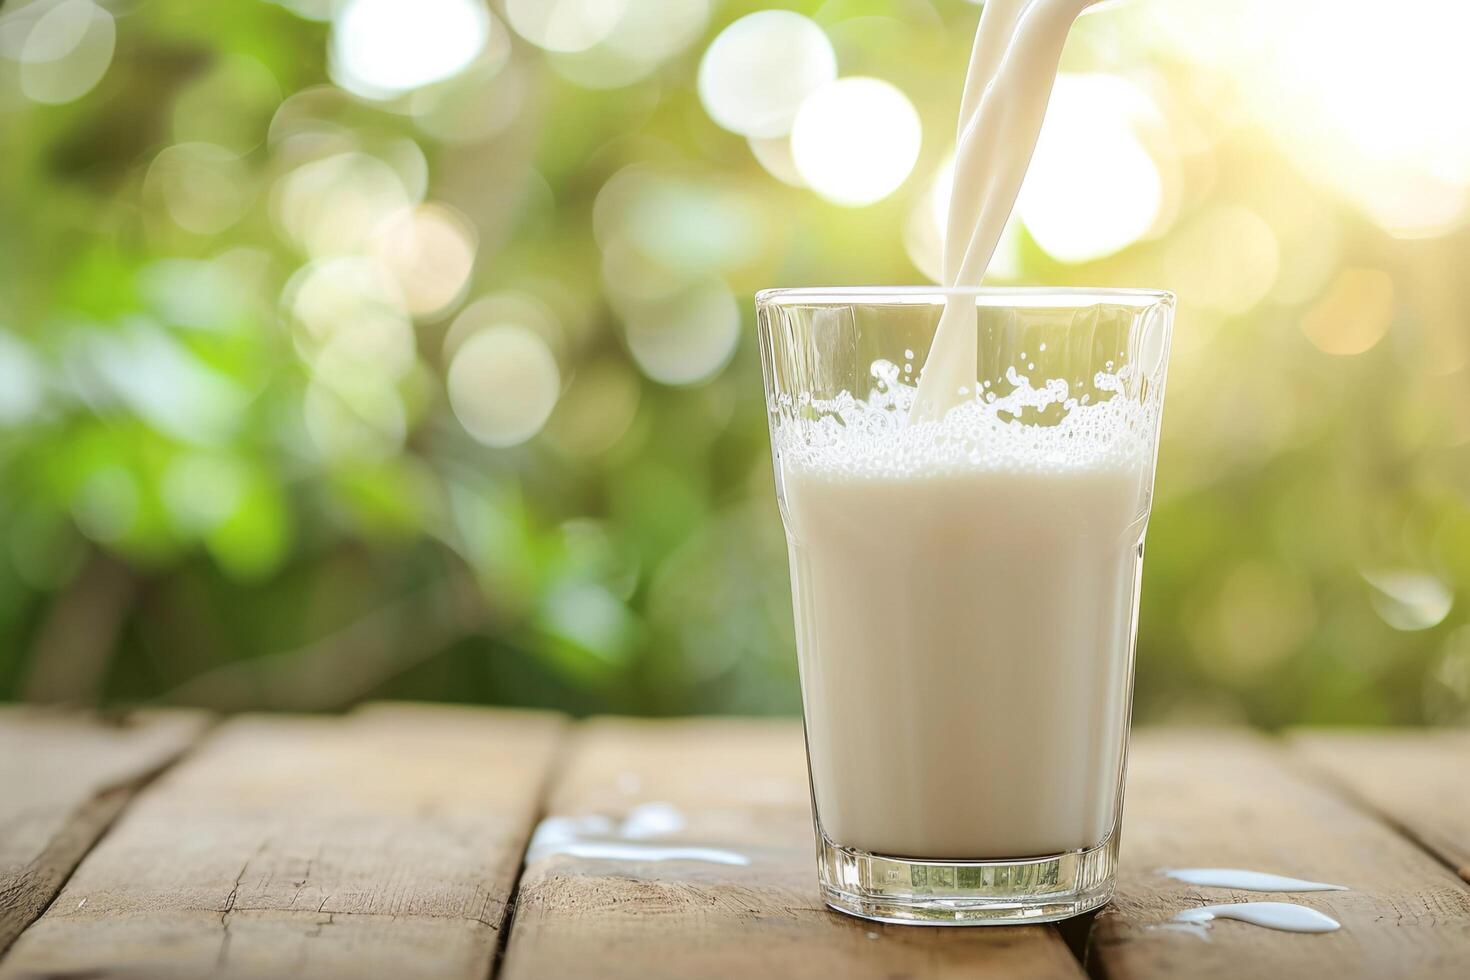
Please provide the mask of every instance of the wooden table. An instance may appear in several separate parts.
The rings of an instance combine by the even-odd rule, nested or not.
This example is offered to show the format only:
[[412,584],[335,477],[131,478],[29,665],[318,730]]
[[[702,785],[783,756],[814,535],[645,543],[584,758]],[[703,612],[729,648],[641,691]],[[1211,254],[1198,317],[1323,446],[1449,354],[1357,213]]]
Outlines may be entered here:
[[[1319,979],[1470,976],[1470,732],[1298,732],[1278,740],[1236,731],[1143,731],[1134,737],[1119,895],[1106,911],[1059,927],[928,929],[871,924],[825,910],[816,893],[801,735],[795,722],[738,720],[570,722],[552,714],[390,704],[369,706],[342,717],[243,716],[221,721],[191,712],[142,713],[115,721],[0,707],[0,979],[132,977],[554,978],[735,977],[1307,977]],[[1249,898],[1299,900],[1341,920],[1342,931],[1300,936],[1224,921],[1204,937],[1158,926],[1183,907]],[[1353,890],[1278,897],[1192,887],[1159,876],[1161,866],[1239,866],[1346,884]],[[566,844],[568,832],[601,830],[628,843],[605,852]]]

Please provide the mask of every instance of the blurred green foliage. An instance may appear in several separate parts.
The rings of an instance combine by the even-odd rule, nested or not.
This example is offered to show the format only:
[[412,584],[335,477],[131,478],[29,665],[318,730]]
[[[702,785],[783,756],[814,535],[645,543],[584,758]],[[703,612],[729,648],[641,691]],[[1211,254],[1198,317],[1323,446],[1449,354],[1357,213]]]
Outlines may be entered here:
[[[19,40],[49,1],[0,7],[0,195],[0,698],[326,709],[369,697],[407,697],[639,713],[792,712],[799,708],[783,538],[775,511],[750,295],[766,285],[924,282],[902,232],[945,156],[977,8],[957,0],[856,0],[779,4],[812,15],[832,40],[842,75],[872,75],[896,84],[918,108],[926,139],[913,177],[872,207],[842,208],[767,174],[745,141],[712,123],[694,86],[701,54],[724,25],[766,3],[715,3],[690,43],[629,84],[600,90],[569,79],[592,69],[511,33],[497,2],[485,53],[460,76],[378,102],[336,88],[329,50],[331,4],[138,0],[101,4],[115,19],[115,45],[96,87],[56,105],[36,100]],[[1061,263],[1023,229],[1015,243],[1020,281],[1175,288],[1182,297],[1143,597],[1136,708],[1139,719],[1244,719],[1257,724],[1463,722],[1470,718],[1470,635],[1462,601],[1470,584],[1470,286],[1464,228],[1399,239],[1307,172],[1222,91],[1221,72],[1147,30],[1149,12],[1124,6],[1080,23],[1065,69],[1130,77],[1157,102],[1164,209],[1147,238],[1096,261]],[[383,188],[451,214],[447,244],[406,259],[413,349],[391,373],[371,331],[332,348],[301,296],[322,268],[327,312],[350,326],[379,314],[331,257]],[[549,418],[530,440],[475,440],[461,423],[485,390],[451,403],[448,369],[468,333],[510,318],[542,341],[558,367]],[[732,351],[694,315],[663,316],[685,299],[715,320],[732,294],[740,312]],[[434,296],[459,259],[464,228],[474,267],[445,303]]]

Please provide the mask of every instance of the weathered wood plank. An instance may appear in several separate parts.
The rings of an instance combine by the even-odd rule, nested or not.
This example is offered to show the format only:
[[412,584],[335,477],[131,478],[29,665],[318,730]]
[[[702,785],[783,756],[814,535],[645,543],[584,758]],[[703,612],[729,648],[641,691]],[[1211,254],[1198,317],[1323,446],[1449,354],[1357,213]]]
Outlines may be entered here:
[[1368,806],[1383,815],[1456,870],[1460,877],[1470,883],[1470,730],[1401,731],[1302,730],[1291,734],[1289,741],[1297,756],[1335,781]]
[[806,773],[799,725],[735,720],[644,722],[611,719],[588,722],[577,732],[524,871],[502,975],[513,980],[549,977],[621,978],[758,977],[1081,977],[1080,968],[1054,930],[1039,926],[1004,929],[927,929],[866,923],[825,909],[818,896]]
[[205,714],[190,711],[140,712],[109,722],[73,713],[15,706],[0,708],[0,952],[4,951],[53,899],[68,876],[141,785],[177,757],[198,737],[206,722]]
[[498,931],[563,724],[558,716],[398,705],[338,718],[242,716],[224,725],[193,754],[142,793],[104,841],[84,860],[52,907],[22,935],[0,966],[0,978],[38,976],[469,978],[487,977],[498,945]]
[[[1111,980],[1148,980],[1152,978],[1257,976],[1355,978],[1463,978],[1470,959],[1470,889],[1433,858],[1371,814],[1292,767],[1283,748],[1260,737],[1230,732],[1191,733],[1155,730],[1135,737],[1123,829],[1122,873],[1115,903],[1097,916],[1088,961]],[[1290,934],[1234,922],[1217,922],[1206,939],[1186,930],[1160,927],[1179,910],[1200,905],[1253,900],[1297,902],[1323,911],[1342,923],[1341,931],[1319,935]],[[1230,867],[1264,871],[1350,886],[1350,891],[1279,895],[1193,887],[1159,875],[1165,867]]]

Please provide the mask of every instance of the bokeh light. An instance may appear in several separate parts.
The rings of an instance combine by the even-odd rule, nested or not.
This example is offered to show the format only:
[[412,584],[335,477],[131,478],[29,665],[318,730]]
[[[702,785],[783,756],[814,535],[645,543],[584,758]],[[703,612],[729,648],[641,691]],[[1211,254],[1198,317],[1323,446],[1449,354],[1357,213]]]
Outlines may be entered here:
[[577,52],[587,50],[610,36],[623,14],[629,0],[505,0],[505,14],[512,28],[528,41],[550,52]]
[[485,50],[473,64],[453,80],[417,90],[408,99],[409,108],[419,128],[428,135],[451,144],[468,144],[492,139],[508,130],[521,114],[530,85],[526,65],[512,60],[509,31],[491,16],[493,26]]
[[181,143],[166,147],[153,159],[145,178],[145,192],[161,200],[167,214],[180,228],[202,235],[216,234],[229,228],[244,216],[253,196],[248,172],[238,155],[223,147],[207,143]]
[[299,353],[315,366],[318,374],[353,375],[361,372],[394,381],[407,373],[415,361],[415,340],[398,284],[376,263],[366,258],[345,256],[316,261],[300,269],[287,284],[282,297],[282,312],[295,327],[294,338]]
[[212,260],[199,260],[174,258],[156,260],[140,271],[138,282],[140,294],[156,314],[168,325],[218,333],[238,333],[241,323],[241,315],[252,309],[255,298],[244,264],[253,260],[257,263],[263,256],[242,251],[236,251]]
[[[1275,281],[1280,264],[1280,250],[1274,232],[1261,216],[1248,208],[1229,204],[1213,206],[1197,214],[1180,228],[1167,245],[1164,279],[1187,302],[1224,315],[1237,315],[1249,311],[1268,295]],[[1221,263],[1218,257],[1223,254],[1232,256],[1230,263]]]
[[787,136],[766,138],[752,138],[747,141],[753,155],[765,170],[783,183],[796,187],[806,187],[807,185],[797,168],[792,154],[790,140]]
[[626,341],[633,358],[646,375],[654,380],[672,385],[689,385],[708,379],[722,368],[732,356],[739,337],[740,313],[734,296],[722,282],[711,280],[690,286],[667,298],[648,302],[633,299],[624,303],[622,309]]
[[450,77],[465,69],[483,49],[491,23],[480,0],[416,0],[412,4],[393,0],[345,0],[334,15],[330,44],[333,79],[345,89],[367,98],[389,98]]
[[66,371],[73,389],[104,414],[123,409],[171,438],[198,445],[216,445],[228,442],[241,426],[250,398],[239,382],[201,359],[170,332],[143,316],[134,316],[115,328],[82,330],[72,336],[66,354]]
[[463,216],[442,205],[430,204],[407,209],[387,218],[374,232],[374,254],[397,281],[409,312],[417,316],[432,318],[455,305],[468,286],[476,249],[475,230]]
[[1144,91],[1116,76],[1097,74],[1078,75],[1062,74],[1057,79],[1034,155],[1017,202],[1017,211],[1029,234],[1046,253],[1063,262],[1078,263],[1103,258],[1139,240],[1153,228],[1163,200],[1162,179],[1152,158],[1133,130],[1136,120],[1158,119],[1158,112]]
[[616,308],[628,303],[648,303],[666,299],[681,290],[686,278],[644,255],[624,238],[618,238],[604,248],[601,272],[603,287],[611,304]]
[[481,296],[465,306],[455,317],[443,338],[442,347],[444,359],[448,363],[464,342],[481,330],[504,324],[511,324],[528,329],[540,336],[554,354],[560,354],[565,344],[562,324],[556,312],[537,296],[527,291],[507,290]]
[[19,52],[21,89],[27,97],[39,103],[60,104],[75,101],[93,89],[105,75],[113,58],[116,41],[116,24],[111,13],[90,0],[63,0],[43,9],[30,24]]
[[533,330],[514,324],[500,324],[477,332],[463,342],[453,356],[446,381],[453,411],[469,435],[489,447],[504,448],[523,443],[539,432],[554,408],[562,386],[558,366],[544,339]]
[[284,235],[310,257],[365,251],[382,223],[408,209],[415,199],[396,170],[380,158],[354,150],[306,163],[284,176],[273,188],[272,213]]
[[661,176],[641,183],[621,217],[621,232],[640,253],[665,268],[690,275],[738,267],[757,255],[763,238],[757,223],[760,204],[735,190],[701,182]]
[[27,345],[10,332],[0,328],[0,427],[13,427],[24,423],[37,415],[43,408],[45,396],[45,380],[41,364]]
[[891,194],[906,180],[918,158],[922,137],[919,117],[909,99],[892,84],[875,78],[851,77],[838,80],[815,93],[803,103],[792,127],[791,149],[797,171],[816,193],[828,201],[847,206],[869,205]]
[[681,52],[701,35],[709,18],[709,0],[624,0],[620,15],[605,36],[584,50],[570,52],[555,52],[549,59],[552,68],[561,76],[583,87],[598,89],[624,87],[649,75],[667,60]]
[[1374,609],[1391,628],[1402,631],[1414,631],[1430,629],[1440,624],[1448,616],[1454,605],[1454,594],[1439,578],[1426,572],[1410,569],[1374,569],[1361,573],[1372,589],[1370,597]]
[[370,373],[336,372],[328,376],[313,378],[307,388],[303,403],[305,429],[318,455],[326,462],[359,462],[386,459],[402,447],[407,433],[407,418],[402,401],[391,381]]
[[141,509],[140,492],[136,478],[126,469],[114,465],[100,468],[88,475],[76,494],[72,504],[72,513],[78,527],[92,540],[105,544],[119,542],[133,530]]
[[837,78],[837,61],[832,45],[820,27],[804,16],[788,11],[770,10],[750,14],[728,25],[706,50],[698,72],[698,93],[710,117],[725,129],[752,138],[772,138],[788,133],[805,99]]
[[184,530],[196,533],[211,531],[232,514],[243,498],[248,477],[240,463],[230,457],[213,454],[189,453],[171,462],[163,476],[161,489],[165,504],[177,525]]
[[304,429],[318,457],[329,463],[388,459],[402,447],[409,428],[408,411],[398,387],[416,363],[415,339],[397,283],[378,261],[359,256],[340,256],[314,261],[295,273],[281,296],[283,313],[295,327],[293,339],[312,371],[302,404]]
[[1394,310],[1394,286],[1391,277],[1381,270],[1362,268],[1349,268],[1341,271],[1329,289],[1304,315],[1301,322],[1302,331],[1313,344],[1325,353],[1343,355],[1360,354],[1372,348],[1385,335],[1392,321]]

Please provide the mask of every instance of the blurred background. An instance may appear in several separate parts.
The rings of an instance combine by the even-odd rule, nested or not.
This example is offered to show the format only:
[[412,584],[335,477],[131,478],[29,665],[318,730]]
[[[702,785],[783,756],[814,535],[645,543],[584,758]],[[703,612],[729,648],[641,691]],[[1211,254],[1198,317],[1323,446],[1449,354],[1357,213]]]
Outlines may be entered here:
[[[675,0],[11,0],[0,5],[0,699],[316,710],[386,696],[638,713],[790,713],[799,709],[784,543],[774,502],[750,296],[767,285],[931,282],[936,270],[957,103],[979,6],[960,0],[832,0],[802,4]],[[1036,160],[991,277],[996,282],[1169,287],[1181,298],[1144,590],[1136,707],[1139,720],[1383,723],[1470,722],[1470,111],[1470,4],[1299,0],[1127,0],[1083,16],[1069,42]]]

